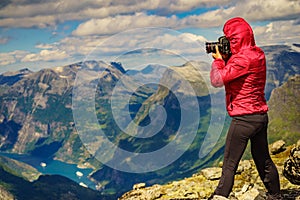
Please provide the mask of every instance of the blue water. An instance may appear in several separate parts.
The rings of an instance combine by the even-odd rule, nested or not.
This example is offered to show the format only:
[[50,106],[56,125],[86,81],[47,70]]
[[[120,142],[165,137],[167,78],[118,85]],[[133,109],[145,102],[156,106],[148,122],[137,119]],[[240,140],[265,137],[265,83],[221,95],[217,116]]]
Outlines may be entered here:
[[[46,159],[31,156],[31,155],[20,154],[0,153],[0,155],[1,155],[20,161],[30,165],[37,169],[39,172],[45,175],[60,175],[68,178],[78,183],[82,182],[90,188],[92,189],[96,189],[96,187],[95,183],[91,181],[88,177],[88,176],[92,171],[92,169],[82,169],[78,168],[75,164],[70,164],[62,162],[57,160],[49,159],[44,160]],[[82,177],[78,177],[76,174],[77,171],[81,172],[83,175]],[[42,167],[40,163],[46,163],[46,167]]]

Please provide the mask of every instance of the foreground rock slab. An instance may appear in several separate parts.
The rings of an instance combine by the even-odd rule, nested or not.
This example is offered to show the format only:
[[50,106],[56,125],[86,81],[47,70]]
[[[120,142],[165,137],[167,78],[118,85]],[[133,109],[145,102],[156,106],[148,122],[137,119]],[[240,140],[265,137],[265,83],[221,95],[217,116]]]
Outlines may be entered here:
[[[147,187],[145,183],[140,183],[135,185],[133,190],[122,195],[118,200],[152,200],[156,199],[167,200],[196,200],[207,199],[212,194],[218,183],[221,173],[221,167],[214,167],[203,169],[198,173],[179,181],[175,181],[164,185],[158,185],[158,184]],[[244,160],[240,162],[235,178],[235,182],[232,193],[230,195],[229,200],[267,200],[266,191],[262,182],[260,179],[253,160]],[[293,156],[293,162],[298,159],[300,146],[294,145],[283,148],[276,154],[271,156],[278,169],[280,177],[281,189],[282,196],[284,200],[300,200],[300,186],[289,181],[283,174],[287,160]],[[295,175],[299,175],[298,170]],[[295,166],[290,168],[295,169]],[[281,141],[277,143],[284,143]]]

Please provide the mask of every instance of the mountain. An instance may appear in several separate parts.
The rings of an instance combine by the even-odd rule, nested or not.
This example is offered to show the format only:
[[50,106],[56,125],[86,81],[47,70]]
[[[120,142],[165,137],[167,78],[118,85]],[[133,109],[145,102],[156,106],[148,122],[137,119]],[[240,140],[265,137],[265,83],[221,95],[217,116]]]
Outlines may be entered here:
[[288,144],[292,144],[296,140],[300,138],[300,125],[299,121],[300,115],[300,74],[292,76],[284,83],[279,87],[274,89],[271,94],[271,97],[268,103],[270,111],[269,112],[270,119],[269,130],[269,135],[271,142],[281,139],[285,140]]
[[151,77],[147,77],[151,79],[156,77],[153,77],[154,76],[158,76],[158,78],[162,78],[161,77],[164,72],[168,67],[166,66],[161,65],[157,64],[150,64],[146,66],[142,69],[140,70],[136,70],[130,69],[132,70],[127,70],[126,73],[127,75],[132,76],[137,75],[146,77],[147,75],[152,77],[150,78]]
[[20,80],[25,76],[23,75],[25,75],[33,72],[26,68],[21,70],[20,70],[16,72],[7,72],[0,75],[0,85],[3,84],[12,85]]
[[275,88],[280,86],[285,82],[287,81],[290,76],[293,76],[297,74],[300,74],[300,68],[299,64],[300,60],[300,52],[299,45],[295,44],[294,44],[290,46],[286,45],[278,45],[266,46],[262,47],[266,55],[267,65],[267,77],[266,94],[266,98],[269,99],[272,91]]
[[[101,184],[102,193],[118,195],[127,190],[136,182],[144,181],[148,184],[159,183],[164,183],[191,175],[202,168],[218,163],[222,157],[224,140],[228,124],[228,118],[222,115],[224,100],[222,96],[222,89],[212,89],[208,80],[210,64],[197,61],[191,61],[181,66],[170,66],[165,68],[160,66],[150,65],[140,71],[126,71],[120,63],[105,63],[101,61],[86,61],[64,66],[34,72],[27,70],[5,73],[0,75],[0,148],[1,152],[26,154],[59,160],[69,163],[73,163],[85,168],[93,168],[94,172],[90,177],[96,182]],[[267,97],[272,100],[271,91],[275,88],[283,87],[288,78],[299,73],[299,54],[295,47],[281,45],[263,47],[266,53],[268,66]],[[173,140],[179,144],[178,152],[170,152],[159,164],[165,164],[161,169],[142,173],[133,173],[129,171],[116,170],[101,163],[112,164],[132,170],[136,169],[143,170],[142,164],[149,162],[134,163],[137,154],[155,152],[168,144]],[[105,151],[106,138],[118,147],[134,153],[120,162],[112,163],[117,158],[122,158],[122,154],[115,148]],[[224,127],[208,126],[214,115],[219,116],[224,120]],[[90,130],[91,137],[82,137],[83,132],[80,132],[80,125],[86,130]],[[132,123],[128,126],[120,127],[125,119],[134,121],[137,126]],[[153,167],[158,168],[155,158],[144,170]],[[89,97],[95,98],[92,107],[79,107],[83,105],[90,105]],[[91,121],[87,114],[96,114],[96,122]],[[181,129],[180,123],[183,119],[187,125],[187,129]],[[164,163],[169,159],[172,161],[168,155],[175,155],[173,163]],[[222,134],[212,137],[207,131],[217,132]],[[96,131],[99,127],[105,134],[105,138]],[[74,116],[74,109],[79,109],[79,116]],[[87,120],[74,122],[76,117]],[[176,132],[183,130],[183,134],[177,137]],[[274,130],[274,138],[279,133]],[[153,80],[156,84],[147,84]],[[270,123],[273,127],[272,119],[270,115]],[[274,103],[276,109],[280,104]],[[202,152],[201,160],[198,152]],[[212,108],[212,103],[218,108]],[[139,82],[135,83],[137,76]],[[91,90],[95,95],[91,96]]]
[[[77,73],[83,73],[84,78],[88,84],[98,83],[96,94],[96,110],[100,124],[103,124],[103,129],[111,134],[110,137],[116,140],[120,130],[115,128],[111,114],[109,100],[114,87],[125,71],[120,64],[116,63],[107,64],[100,61],[86,61],[66,66],[40,70],[41,71],[23,73],[23,70],[18,72],[1,74],[0,97],[1,104],[0,125],[0,151],[8,153],[28,154],[46,159],[57,159],[69,163],[74,163],[83,168],[93,168],[95,171],[103,168],[102,164],[86,149],[76,129],[72,111],[72,102],[74,83]],[[133,113],[134,109],[139,106],[140,102],[147,97],[147,92],[151,93],[153,89],[142,86],[131,100],[131,109]],[[98,180],[92,179],[96,182],[101,182],[103,187],[110,182],[110,176],[106,179],[101,178]],[[133,87],[129,82],[125,87]]]
[[[91,61],[83,63],[78,63],[67,66],[50,69],[46,69],[36,72],[29,72],[23,75],[10,75],[5,74],[1,75],[2,79],[9,81],[1,84],[0,95],[1,104],[0,127],[0,136],[2,140],[0,147],[1,151],[16,153],[27,153],[45,158],[52,157],[67,162],[75,163],[90,166],[94,168],[99,164],[91,159],[90,155],[82,145],[75,128],[72,111],[72,97],[73,87],[77,72],[81,70],[85,72],[85,77],[91,82],[100,78],[102,92],[106,94],[111,92],[112,88],[117,76],[121,76],[122,72],[116,67],[100,62]],[[14,81],[16,76],[21,79],[10,86],[12,78]],[[98,72],[103,77],[98,77]]]

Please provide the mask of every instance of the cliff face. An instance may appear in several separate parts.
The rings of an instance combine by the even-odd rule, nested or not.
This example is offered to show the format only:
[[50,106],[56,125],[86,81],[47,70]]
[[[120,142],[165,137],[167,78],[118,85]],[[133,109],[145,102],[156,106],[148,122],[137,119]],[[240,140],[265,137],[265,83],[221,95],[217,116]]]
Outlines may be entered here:
[[[218,183],[221,173],[221,162],[220,166],[205,168],[192,176],[179,181],[174,181],[164,185],[159,185],[157,184],[146,188],[144,183],[141,183],[134,185],[132,190],[122,195],[118,200],[137,200],[168,199],[207,199],[212,194]],[[266,191],[261,180],[260,179],[253,160],[242,160],[239,165],[237,172],[235,176],[235,181],[232,193],[230,195],[229,199],[242,200],[255,200],[259,199],[261,200],[266,199]],[[273,149],[276,154],[272,154],[272,158],[277,167],[280,176],[281,192],[284,200],[293,199],[300,199],[300,185],[293,184],[282,174],[286,165],[286,161],[289,156],[292,149],[294,153],[295,145],[285,147],[281,140],[280,141],[270,145],[270,149]],[[300,141],[299,141],[296,148],[300,149]],[[299,159],[299,154],[297,158]]]
[[272,91],[270,100],[268,101],[269,109],[269,121],[270,119],[269,128],[269,136],[272,142],[281,139],[285,140],[289,144],[293,144],[296,140],[300,138],[300,125],[299,121],[300,115],[300,74],[292,76],[280,87],[276,88]]
[[300,64],[300,54],[299,50],[298,50],[294,50],[296,46],[297,49],[299,49],[297,45],[289,46],[283,45],[276,45],[272,46],[268,46],[262,47],[266,55],[267,65],[267,77],[266,96],[269,100],[272,90],[275,88],[280,86],[289,79],[290,76],[293,76],[300,73],[299,62]]
[[[123,73],[121,68],[101,62],[92,61],[88,61],[84,63],[77,63],[66,66],[49,69],[44,69],[37,72],[32,72],[28,70],[23,70],[13,73],[5,73],[0,76],[0,99],[1,103],[0,110],[0,151],[14,153],[23,153],[46,158],[52,157],[67,162],[81,164],[87,164],[84,166],[99,165],[97,162],[90,160],[90,155],[83,146],[76,132],[72,112],[72,95],[74,83],[78,70],[84,70],[88,71],[86,77],[93,81],[97,78],[101,79],[103,84],[102,91],[109,93],[113,88],[109,86],[114,84],[113,80],[108,80]],[[89,76],[89,71],[96,73],[104,70],[108,70],[101,76]]]

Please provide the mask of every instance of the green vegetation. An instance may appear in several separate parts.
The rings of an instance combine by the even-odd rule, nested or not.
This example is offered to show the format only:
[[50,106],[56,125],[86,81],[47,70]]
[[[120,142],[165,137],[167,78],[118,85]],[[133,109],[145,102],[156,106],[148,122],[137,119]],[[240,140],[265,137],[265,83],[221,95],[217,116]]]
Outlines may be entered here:
[[299,75],[288,78],[290,79],[280,87],[273,90],[271,97],[268,103],[270,108],[269,115],[270,119],[269,128],[269,137],[271,143],[277,140],[282,139],[286,142],[288,146],[296,142],[300,137],[300,126],[299,122],[300,116],[300,75]]
[[56,175],[48,176],[42,176],[37,180],[33,182],[29,182],[19,177],[13,175],[4,170],[1,166],[0,168],[0,186],[4,187],[8,191],[13,194],[16,199],[25,200],[38,200],[42,199],[47,200],[75,200],[73,199],[82,200],[87,200],[85,199],[93,200],[97,200],[101,199],[103,200],[108,199],[112,199],[112,197],[107,195],[102,195],[98,192],[87,188],[82,187],[78,184],[68,179],[61,176]]
[[38,179],[38,178],[41,174],[34,168],[29,165],[26,164],[4,156],[0,156],[0,167],[1,167],[6,171],[13,175],[24,178],[25,179],[29,181],[32,181]]
[[57,122],[63,123],[63,124],[71,122],[71,120],[73,117],[71,108],[66,108],[66,104],[67,105],[71,103],[71,98],[62,98],[61,96],[55,95],[48,95],[47,107],[44,109],[36,108],[35,113],[34,111],[33,116],[41,122],[41,123],[46,124],[50,122],[56,121]]

